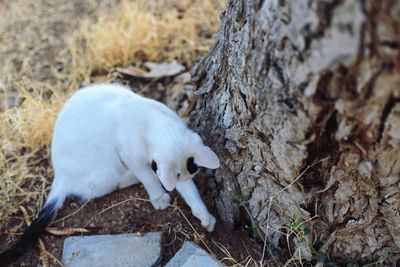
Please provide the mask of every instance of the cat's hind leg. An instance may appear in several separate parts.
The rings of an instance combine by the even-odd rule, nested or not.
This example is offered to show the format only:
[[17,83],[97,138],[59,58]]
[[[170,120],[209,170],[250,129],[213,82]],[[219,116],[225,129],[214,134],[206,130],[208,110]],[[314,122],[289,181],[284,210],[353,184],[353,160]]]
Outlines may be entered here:
[[121,189],[126,188],[130,186],[134,185],[140,182],[138,179],[131,171],[127,170],[122,176],[120,179],[119,185],[118,188]]

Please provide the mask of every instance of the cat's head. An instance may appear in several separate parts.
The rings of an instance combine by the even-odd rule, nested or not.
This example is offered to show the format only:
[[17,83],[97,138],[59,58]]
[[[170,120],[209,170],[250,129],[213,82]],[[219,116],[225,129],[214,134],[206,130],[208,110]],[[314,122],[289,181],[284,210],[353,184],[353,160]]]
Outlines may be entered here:
[[158,176],[166,190],[171,191],[174,189],[178,181],[185,181],[193,178],[198,171],[200,167],[211,169],[216,169],[220,167],[220,162],[216,154],[208,146],[204,145],[200,138],[192,138],[190,145],[187,143],[174,151],[174,155],[157,159],[153,159],[151,163],[151,167]]

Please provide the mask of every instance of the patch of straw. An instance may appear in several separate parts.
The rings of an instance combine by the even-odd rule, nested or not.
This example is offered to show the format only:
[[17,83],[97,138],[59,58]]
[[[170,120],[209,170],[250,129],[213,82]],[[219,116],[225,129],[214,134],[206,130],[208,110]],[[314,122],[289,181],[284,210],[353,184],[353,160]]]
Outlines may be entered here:
[[147,60],[160,62],[176,59],[181,63],[190,66],[194,60],[208,51],[213,36],[219,25],[219,14],[226,1],[218,0],[211,0],[177,1],[169,6],[165,3],[174,1],[161,1],[157,2],[147,1],[138,1],[132,2],[124,0],[111,10],[100,12],[95,23],[88,21],[84,22],[75,35],[69,42],[69,48],[73,56],[72,61],[75,70],[80,70],[83,77],[87,80],[92,72],[106,72],[117,66],[137,65]]
[[[18,206],[30,200],[37,199],[36,205],[36,209],[43,204],[45,194],[45,190],[49,183],[49,177],[52,173],[50,168],[47,163],[49,158],[49,146],[56,117],[67,96],[45,83],[32,80],[23,80],[15,83],[19,90],[18,95],[22,102],[18,107],[10,108],[0,113],[0,140],[1,144],[0,155],[0,227],[4,223],[8,216],[15,212]],[[37,210],[32,210],[36,213]]]

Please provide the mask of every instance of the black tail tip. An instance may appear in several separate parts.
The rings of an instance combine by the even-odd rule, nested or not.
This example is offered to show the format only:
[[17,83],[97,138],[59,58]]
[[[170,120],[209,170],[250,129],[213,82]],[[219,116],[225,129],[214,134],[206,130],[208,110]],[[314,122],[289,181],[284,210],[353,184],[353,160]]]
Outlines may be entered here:
[[40,236],[44,231],[46,226],[50,223],[56,214],[56,202],[51,202],[46,204],[39,214],[38,218],[32,221],[29,227],[25,230],[23,234],[17,242],[9,248],[0,254],[0,267],[7,266],[12,263],[16,261],[23,256],[24,256],[27,251],[34,247],[38,240]]

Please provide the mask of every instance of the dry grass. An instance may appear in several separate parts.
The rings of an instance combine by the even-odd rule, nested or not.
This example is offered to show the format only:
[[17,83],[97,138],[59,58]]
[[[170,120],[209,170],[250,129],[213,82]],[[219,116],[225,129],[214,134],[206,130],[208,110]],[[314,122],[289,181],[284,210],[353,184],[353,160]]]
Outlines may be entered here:
[[[33,151],[43,148],[48,146],[51,139],[54,122],[57,114],[65,100],[65,94],[54,86],[44,82],[39,82],[29,79],[25,79],[15,83],[19,90],[19,96],[22,100],[22,104],[17,108],[8,109],[0,114],[3,132],[2,140],[6,140],[11,143],[16,147],[24,148],[28,148]],[[51,97],[46,95],[51,93]]]
[[51,170],[48,165],[38,164],[48,161],[48,149],[52,134],[52,129],[57,113],[65,99],[64,95],[57,96],[55,92],[49,100],[44,100],[44,92],[49,92],[45,89],[54,89],[54,87],[50,88],[49,84],[29,80],[20,84],[16,83],[20,92],[20,97],[24,99],[22,104],[17,108],[8,109],[0,114],[1,140],[0,161],[0,199],[1,203],[0,218],[0,225],[4,226],[10,215],[17,211],[18,206],[27,202],[37,201],[34,205],[29,207],[35,212],[41,207],[45,198],[46,187],[48,186],[49,174],[51,178]]
[[[46,191],[52,176],[52,170],[48,163],[49,155],[49,146],[56,115],[67,98],[83,80],[90,81],[94,72],[110,72],[115,66],[139,65],[145,60],[162,61],[177,59],[188,66],[199,56],[206,53],[219,22],[219,13],[225,1],[217,0],[176,0],[154,1],[158,4],[151,5],[144,1],[135,2],[111,0],[103,1],[94,0],[84,1],[57,1],[16,0],[8,3],[0,2],[0,97],[4,112],[0,112],[0,230],[5,230],[10,219],[14,214],[18,214],[18,205],[26,205],[32,214],[36,214],[46,199]],[[16,107],[3,107],[9,96],[18,98],[23,102]]]
[[207,52],[212,41],[213,33],[217,30],[219,23],[219,13],[223,6],[225,1],[219,0],[201,0],[159,1],[155,3],[150,1],[140,1],[132,2],[124,0],[111,13],[108,9],[100,13],[95,23],[87,21],[81,25],[75,37],[68,43],[73,56],[72,63],[76,70],[81,70],[81,75],[87,79],[93,71],[106,72],[117,66],[138,65],[147,60],[161,62],[176,59],[180,62],[189,66],[201,55]]

